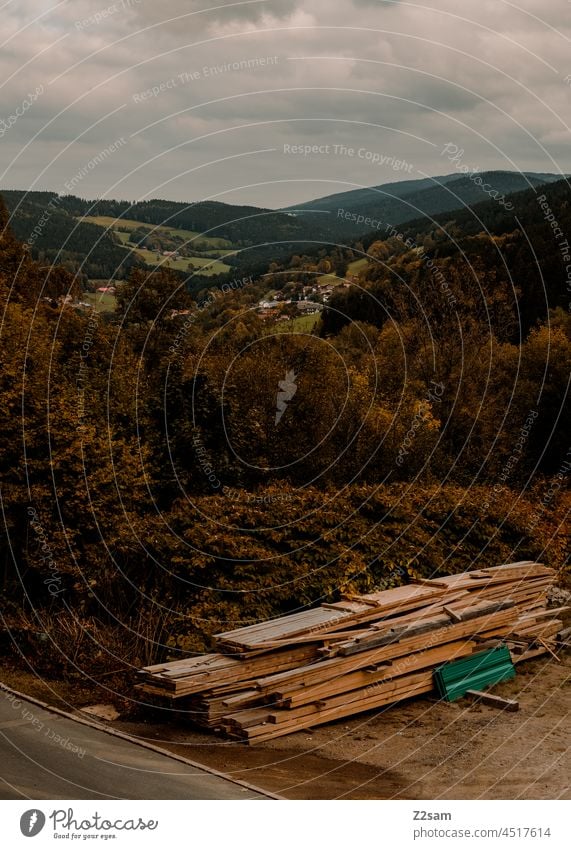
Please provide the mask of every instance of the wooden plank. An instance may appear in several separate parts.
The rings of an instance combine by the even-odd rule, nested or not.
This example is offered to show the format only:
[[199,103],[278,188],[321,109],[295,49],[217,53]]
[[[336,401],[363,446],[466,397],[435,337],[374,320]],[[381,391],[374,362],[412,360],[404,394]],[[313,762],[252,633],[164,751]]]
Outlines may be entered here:
[[[347,643],[342,643],[335,649],[340,654],[346,656],[377,646],[390,645],[405,642],[407,637],[417,637],[423,634],[435,632],[444,634],[447,627],[451,627],[449,618],[445,616],[422,622],[417,626],[408,626],[401,630],[395,628],[394,634],[382,634],[369,639],[363,638]],[[469,626],[466,635],[470,634],[470,620],[482,619],[482,629],[486,626],[485,620],[487,615],[514,608],[514,603],[510,598],[499,602],[483,603],[465,611],[459,624]]]
[[[413,637],[384,647],[369,649],[354,656],[342,657],[333,657],[327,660],[315,662],[300,669],[296,669],[273,676],[269,676],[259,682],[262,692],[273,693],[280,684],[303,680],[307,686],[328,680],[334,674],[340,674],[353,671],[377,663],[385,662],[426,648],[425,638]],[[487,615],[479,620],[448,625],[431,634],[431,644],[436,645],[450,643],[465,637],[472,638],[481,629],[502,626],[506,627],[516,619],[517,614],[510,609]]]
[[465,695],[486,705],[510,712],[514,712],[519,710],[519,702],[516,700],[504,698],[484,691],[474,690],[467,690]]
[[282,652],[276,657],[261,656],[251,661],[242,661],[231,658],[233,664],[215,674],[207,673],[171,680],[165,680],[157,676],[153,680],[153,684],[161,684],[172,698],[179,698],[185,695],[210,688],[214,685],[225,685],[259,677],[267,674],[271,671],[284,671],[296,668],[309,662],[315,656],[311,648],[303,647],[298,647],[288,651]]
[[[384,604],[380,606],[364,606],[363,612],[350,616],[339,623],[344,629],[352,625],[357,626],[365,622],[387,618],[391,616],[397,617],[397,612],[406,612],[423,604],[430,599],[436,600],[442,596],[442,591],[432,591],[425,597],[425,601],[419,601],[420,597],[409,593],[408,600],[404,599],[400,601],[397,608],[393,605]],[[340,627],[337,623],[333,626],[315,629],[309,634],[310,642],[319,642],[320,638],[328,636],[330,632],[335,632]],[[257,643],[258,648],[269,650],[292,643],[290,637],[283,639]],[[382,591],[384,593],[393,591]]]
[[536,620],[540,618],[550,617],[565,611],[571,609],[569,606],[564,606],[562,607],[545,609],[535,610],[522,614],[521,620],[524,621],[530,619],[534,619]]
[[552,620],[554,621],[540,622],[530,625],[529,622],[518,622],[512,633],[517,637],[522,637],[528,639],[554,636],[563,624],[561,620]]
[[398,695],[393,692],[389,695],[379,694],[376,698],[329,709],[323,709],[309,715],[300,717],[290,723],[285,723],[268,724],[257,729],[253,728],[247,729],[245,738],[250,745],[255,744],[303,729],[323,724],[355,714],[370,710],[430,692],[432,691],[432,678],[427,676],[424,682],[408,688],[404,694]]
[[435,579],[414,578],[412,581],[413,584],[417,584],[425,586],[441,588],[448,589],[449,585],[445,580]]
[[350,600],[362,601],[369,603],[373,602],[378,607],[400,607],[402,603],[417,602],[421,603],[441,594],[441,588],[424,587],[410,584],[391,589],[377,591],[363,595],[351,595]]
[[377,702],[381,696],[386,696],[390,701],[394,695],[406,692],[418,684],[429,684],[432,689],[432,670],[407,675],[382,683],[370,684],[347,693],[343,693],[320,699],[318,703],[302,705],[296,708],[271,712],[269,721],[275,723],[293,720],[302,716],[306,716],[322,710],[331,710],[335,708],[353,706],[363,710],[362,705],[371,701]]
[[512,655],[512,661],[515,665],[522,662],[534,659],[541,656],[545,656],[548,652],[546,648],[542,646],[538,648],[530,649],[522,654],[516,655],[517,656]]
[[216,639],[227,643],[231,642],[243,646],[255,646],[266,641],[279,638],[283,639],[303,634],[312,629],[320,630],[328,626],[340,624],[349,615],[340,611],[320,607],[313,610],[295,613],[264,623],[214,635]]
[[540,644],[542,646],[549,652],[558,663],[562,663],[560,659],[557,655],[549,646],[543,639],[539,639],[538,641]]
[[459,622],[462,621],[462,615],[456,611],[451,607],[447,605],[443,605],[443,609],[453,621]]
[[299,686],[290,690],[284,689],[275,693],[275,697],[280,699],[285,707],[292,708],[328,696],[350,691],[365,685],[370,686],[382,681],[387,681],[423,669],[435,666],[447,661],[456,659],[471,654],[478,647],[474,641],[464,640],[457,643],[425,650],[406,657],[402,661],[391,664],[382,665],[375,671],[363,669],[337,677],[326,682],[312,687]]

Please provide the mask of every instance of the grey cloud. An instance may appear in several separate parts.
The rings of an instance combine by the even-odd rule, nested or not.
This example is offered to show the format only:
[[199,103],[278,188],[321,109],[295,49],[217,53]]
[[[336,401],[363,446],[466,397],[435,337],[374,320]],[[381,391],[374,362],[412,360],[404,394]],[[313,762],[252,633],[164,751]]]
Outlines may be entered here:
[[360,6],[369,7],[375,6],[379,7],[384,7],[397,6],[400,2],[400,0],[354,0],[354,5],[358,7]]
[[227,3],[215,2],[207,4],[199,0],[169,0],[165,3],[155,4],[146,0],[142,0],[135,8],[139,21],[156,23],[160,21],[168,25],[171,21],[180,27],[182,20],[186,19],[189,26],[200,28],[214,25],[219,22],[245,21],[250,22],[258,21],[266,15],[279,20],[291,14],[298,4],[298,0],[245,0],[245,2],[232,2]]
[[[571,87],[563,81],[571,69],[566,38],[542,23],[544,14],[556,28],[570,8],[564,0],[551,0],[548,12],[539,0],[529,0],[526,7],[536,18],[492,0],[442,0],[434,10],[421,0],[414,6],[370,0],[314,0],[310,5],[288,0],[225,6],[210,3],[204,12],[177,22],[173,18],[203,9],[201,2],[173,0],[160,4],[142,0],[78,31],[75,23],[120,0],[75,0],[55,10],[45,25],[32,25],[23,37],[13,39],[0,57],[0,80],[15,75],[0,91],[0,118],[7,116],[33,86],[44,83],[47,92],[3,137],[3,186],[31,186],[44,166],[49,166],[38,185],[55,189],[109,142],[122,135],[131,141],[77,188],[84,195],[102,193],[136,167],[112,194],[132,198],[151,193],[188,201],[218,195],[230,201],[279,206],[347,188],[349,184],[366,185],[446,171],[439,153],[446,140],[465,148],[465,163],[478,168],[517,167],[541,171],[555,169],[549,153],[564,172],[571,172],[571,154],[565,130]],[[404,175],[372,167],[356,157],[329,154],[302,159],[284,155],[283,144],[297,141],[312,144],[340,144],[399,156],[414,165],[414,174]],[[20,0],[4,8],[3,27],[8,36],[38,14],[39,0]],[[246,59],[279,56],[275,65],[240,66]],[[23,145],[39,130],[40,138],[21,155]],[[39,53],[61,35],[67,35],[54,49]],[[135,96],[154,88],[158,93],[137,101]],[[273,153],[250,154],[262,148],[275,148]],[[218,66],[222,71],[208,75],[204,69]],[[121,108],[113,117],[101,120],[106,113]],[[266,181],[264,188],[246,187]]]

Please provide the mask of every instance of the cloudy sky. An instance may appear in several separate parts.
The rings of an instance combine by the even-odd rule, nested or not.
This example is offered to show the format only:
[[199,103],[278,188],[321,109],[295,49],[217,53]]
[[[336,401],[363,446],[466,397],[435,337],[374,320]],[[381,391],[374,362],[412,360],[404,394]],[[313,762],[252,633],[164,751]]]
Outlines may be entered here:
[[567,0],[441,0],[410,2],[375,0],[249,0],[229,3],[188,0],[9,0],[3,3],[0,61],[0,188],[45,189],[66,193],[66,182],[82,197],[165,198],[187,201],[210,199],[276,208],[350,188],[449,173],[455,169],[443,153],[444,144],[457,145],[464,165],[474,169],[515,169],[567,173],[571,171],[569,120],[571,116],[571,3]]

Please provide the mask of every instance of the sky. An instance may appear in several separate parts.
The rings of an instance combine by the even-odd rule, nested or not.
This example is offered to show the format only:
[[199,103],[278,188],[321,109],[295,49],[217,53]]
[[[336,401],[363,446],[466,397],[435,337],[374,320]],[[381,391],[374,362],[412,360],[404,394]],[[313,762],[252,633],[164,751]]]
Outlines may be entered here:
[[562,173],[571,172],[570,122],[571,118],[571,2],[567,0],[462,0],[407,2],[380,0],[250,0],[228,4],[183,0],[9,0],[3,3],[0,60],[0,188],[55,191],[93,198],[204,200],[278,208],[348,189],[451,173],[466,165],[471,170],[508,169]]

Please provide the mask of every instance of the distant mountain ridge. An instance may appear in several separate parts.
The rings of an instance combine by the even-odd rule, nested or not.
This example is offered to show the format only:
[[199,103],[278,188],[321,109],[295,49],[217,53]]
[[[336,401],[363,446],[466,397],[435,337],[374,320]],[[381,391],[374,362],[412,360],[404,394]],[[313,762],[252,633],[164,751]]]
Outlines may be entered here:
[[[329,223],[332,230],[348,236],[358,236],[364,232],[362,219],[373,219],[379,222],[396,225],[425,216],[430,217],[488,200],[491,193],[504,197],[522,191],[561,180],[561,175],[542,173],[524,173],[505,171],[490,171],[477,173],[478,181],[466,174],[451,174],[429,178],[384,184],[378,186],[338,193],[283,209],[308,222],[313,218],[323,220],[321,213],[330,213],[336,220]],[[340,209],[347,216],[340,217]]]

